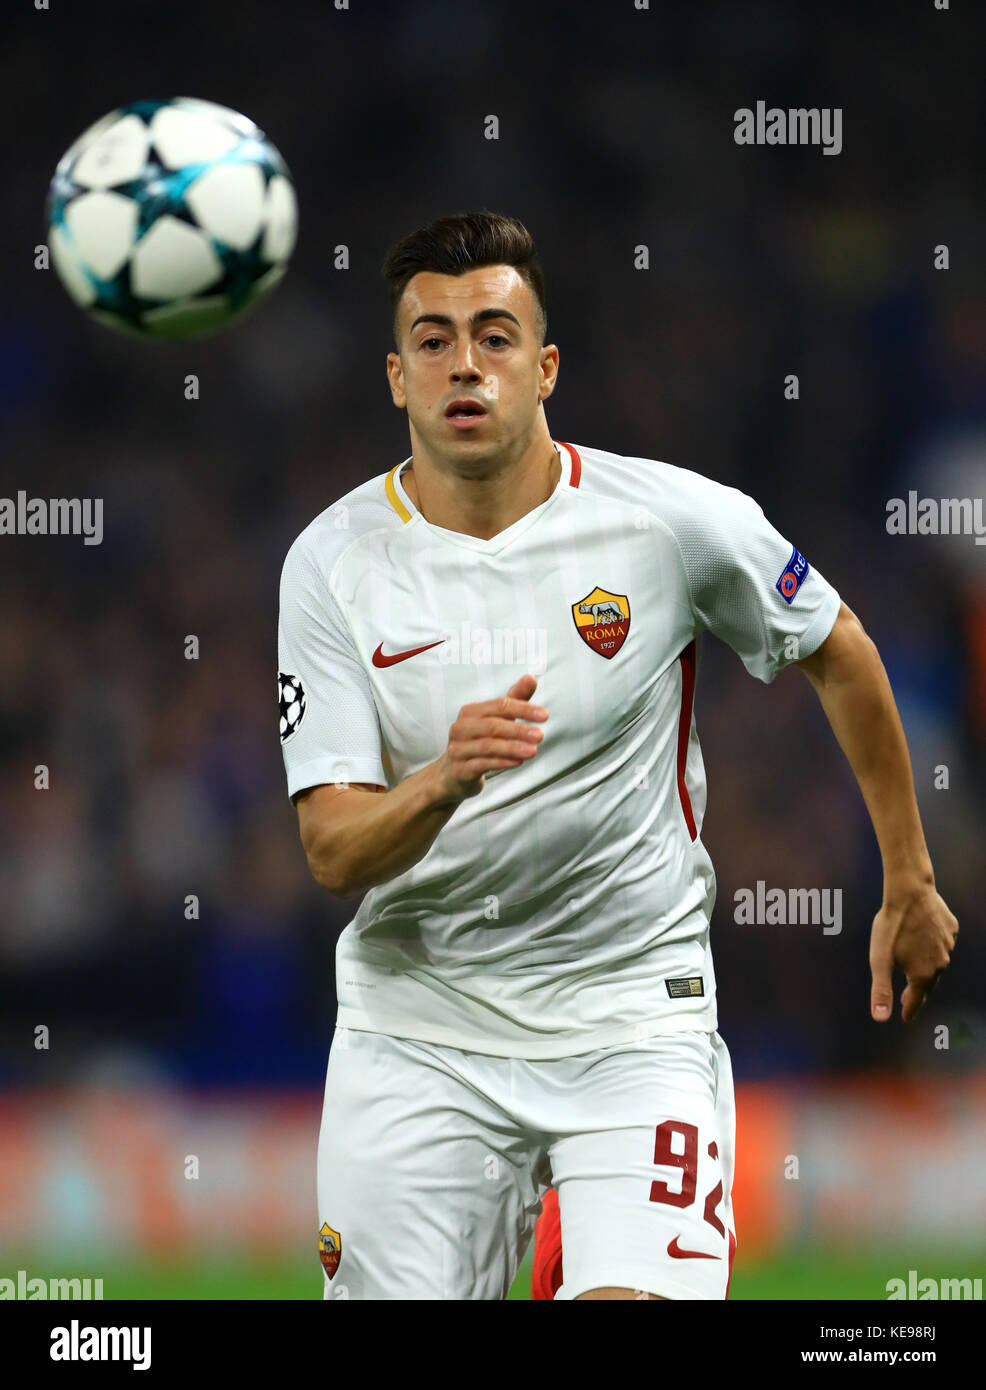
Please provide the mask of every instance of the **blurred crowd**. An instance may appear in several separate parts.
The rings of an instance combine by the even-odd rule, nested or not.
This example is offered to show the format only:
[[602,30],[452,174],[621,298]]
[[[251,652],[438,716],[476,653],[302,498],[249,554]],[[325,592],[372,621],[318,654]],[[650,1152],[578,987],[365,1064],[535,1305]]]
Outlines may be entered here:
[[[739,1079],[929,1062],[935,1022],[953,1023],[953,1060],[983,1059],[983,861],[986,772],[986,551],[969,536],[887,536],[888,498],[986,495],[986,298],[980,249],[984,194],[976,150],[984,112],[973,47],[885,26],[843,0],[812,16],[781,3],[628,9],[545,4],[527,10],[435,0],[343,16],[321,3],[298,3],[269,31],[242,6],[212,5],[207,35],[190,5],[144,15],[124,72],[100,43],[80,62],[73,27],[131,22],[128,5],[93,5],[84,16],[9,22],[2,57],[22,90],[52,91],[5,157],[6,253],[0,315],[0,494],[104,498],[103,545],[71,537],[0,536],[0,1084],[104,1079],[319,1084],[334,1017],[333,945],[356,905],[330,898],[308,876],[276,739],[276,617],[279,568],[293,537],[327,504],[409,454],[406,427],[385,386],[390,321],[378,266],[391,240],[437,215],[486,206],[522,217],[538,241],[548,288],[548,336],[561,350],[560,383],[546,410],[555,438],[691,467],[754,494],[774,523],[837,588],[879,645],[902,712],[939,888],[963,926],[955,962],[914,1031],[870,1023],[867,941],[881,895],[880,860],[860,795],[807,682],[794,670],[763,687],[729,650],[707,641],[695,699],[710,788],[705,837],[720,877],[712,937],[723,1032]],[[136,345],[86,321],[34,259],[48,177],[81,129],[122,101],[180,91],[239,107],[269,132],[297,178],[302,230],[293,268],[272,301],[239,327],[202,343]],[[842,104],[844,153],[735,146],[732,112],[761,98],[782,105]],[[732,895],[761,879],[769,886],[842,888],[843,930],[735,924]],[[933,269],[933,247],[950,246],[950,270]],[[499,141],[482,138],[488,113],[500,115]],[[200,399],[184,399],[186,374],[199,375]],[[336,245],[349,247],[349,270],[334,268]],[[637,246],[649,247],[649,270],[633,268]],[[784,399],[788,375],[799,376],[799,400]],[[35,790],[38,766],[50,768],[50,790]],[[37,1026],[50,1028],[49,1049],[35,1048]]]

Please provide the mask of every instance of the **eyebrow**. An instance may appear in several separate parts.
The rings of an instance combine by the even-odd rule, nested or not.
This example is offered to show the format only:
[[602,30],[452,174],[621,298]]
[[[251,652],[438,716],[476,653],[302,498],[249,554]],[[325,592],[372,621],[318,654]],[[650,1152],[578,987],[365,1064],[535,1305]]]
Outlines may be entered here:
[[[491,307],[480,310],[473,314],[469,320],[469,326],[471,330],[479,324],[493,319],[506,318],[521,328],[520,322],[512,312],[504,308]],[[450,316],[441,314],[421,314],[413,321],[408,331],[412,332],[420,323],[432,323],[444,326],[454,326],[454,321]]]

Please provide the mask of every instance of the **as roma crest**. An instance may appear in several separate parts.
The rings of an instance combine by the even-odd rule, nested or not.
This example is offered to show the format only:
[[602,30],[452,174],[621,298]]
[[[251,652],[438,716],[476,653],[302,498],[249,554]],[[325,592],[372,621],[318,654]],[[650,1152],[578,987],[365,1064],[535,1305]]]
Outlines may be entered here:
[[620,650],[626,638],[630,624],[630,609],[627,595],[617,595],[597,587],[581,600],[572,605],[573,617],[579,634],[589,647],[603,657],[610,659]]
[[340,1233],[332,1229],[327,1223],[323,1223],[319,1235],[318,1243],[320,1259],[326,1274],[331,1281],[338,1267],[341,1256],[341,1237]]

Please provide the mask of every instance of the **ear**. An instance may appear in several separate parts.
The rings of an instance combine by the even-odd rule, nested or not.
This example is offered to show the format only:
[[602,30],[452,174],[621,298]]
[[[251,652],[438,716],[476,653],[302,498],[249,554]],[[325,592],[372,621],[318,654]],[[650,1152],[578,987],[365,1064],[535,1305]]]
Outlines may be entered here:
[[406,408],[406,397],[403,379],[403,372],[400,355],[393,351],[387,354],[387,373],[393,401],[398,408]]
[[551,395],[556,385],[559,359],[558,349],[555,345],[550,344],[540,350],[539,365],[538,399],[542,402]]

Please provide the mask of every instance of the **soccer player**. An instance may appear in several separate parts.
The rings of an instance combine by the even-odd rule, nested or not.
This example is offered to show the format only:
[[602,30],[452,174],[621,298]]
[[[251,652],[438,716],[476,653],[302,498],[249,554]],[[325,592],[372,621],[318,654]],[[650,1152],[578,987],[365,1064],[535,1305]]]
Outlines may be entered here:
[[485,212],[441,219],[396,243],[385,260],[396,348],[386,359],[392,401],[408,414],[411,456],[352,490],[303,530],[286,557],[279,595],[280,728],[288,783],[311,873],[332,894],[364,896],[337,945],[338,1018],[328,1063],[318,1155],[318,1220],[325,1298],[504,1299],[551,1181],[557,1195],[565,1259],[558,1299],[724,1299],[736,1236],[731,1203],[734,1121],[730,1058],[718,1031],[709,929],[716,880],[700,836],[707,789],[692,708],[699,644],[705,630],[726,641],[761,681],[796,663],[812,683],[860,785],[882,852],[886,886],[870,942],[873,1019],[890,1016],[894,965],[907,973],[901,1013],[912,1020],[952,950],[958,924],[936,891],[897,709],[877,650],[835,590],[743,493],[676,466],[553,440],[543,408],[556,383],[560,354],[546,339],[544,283],[532,239],[519,221]]

